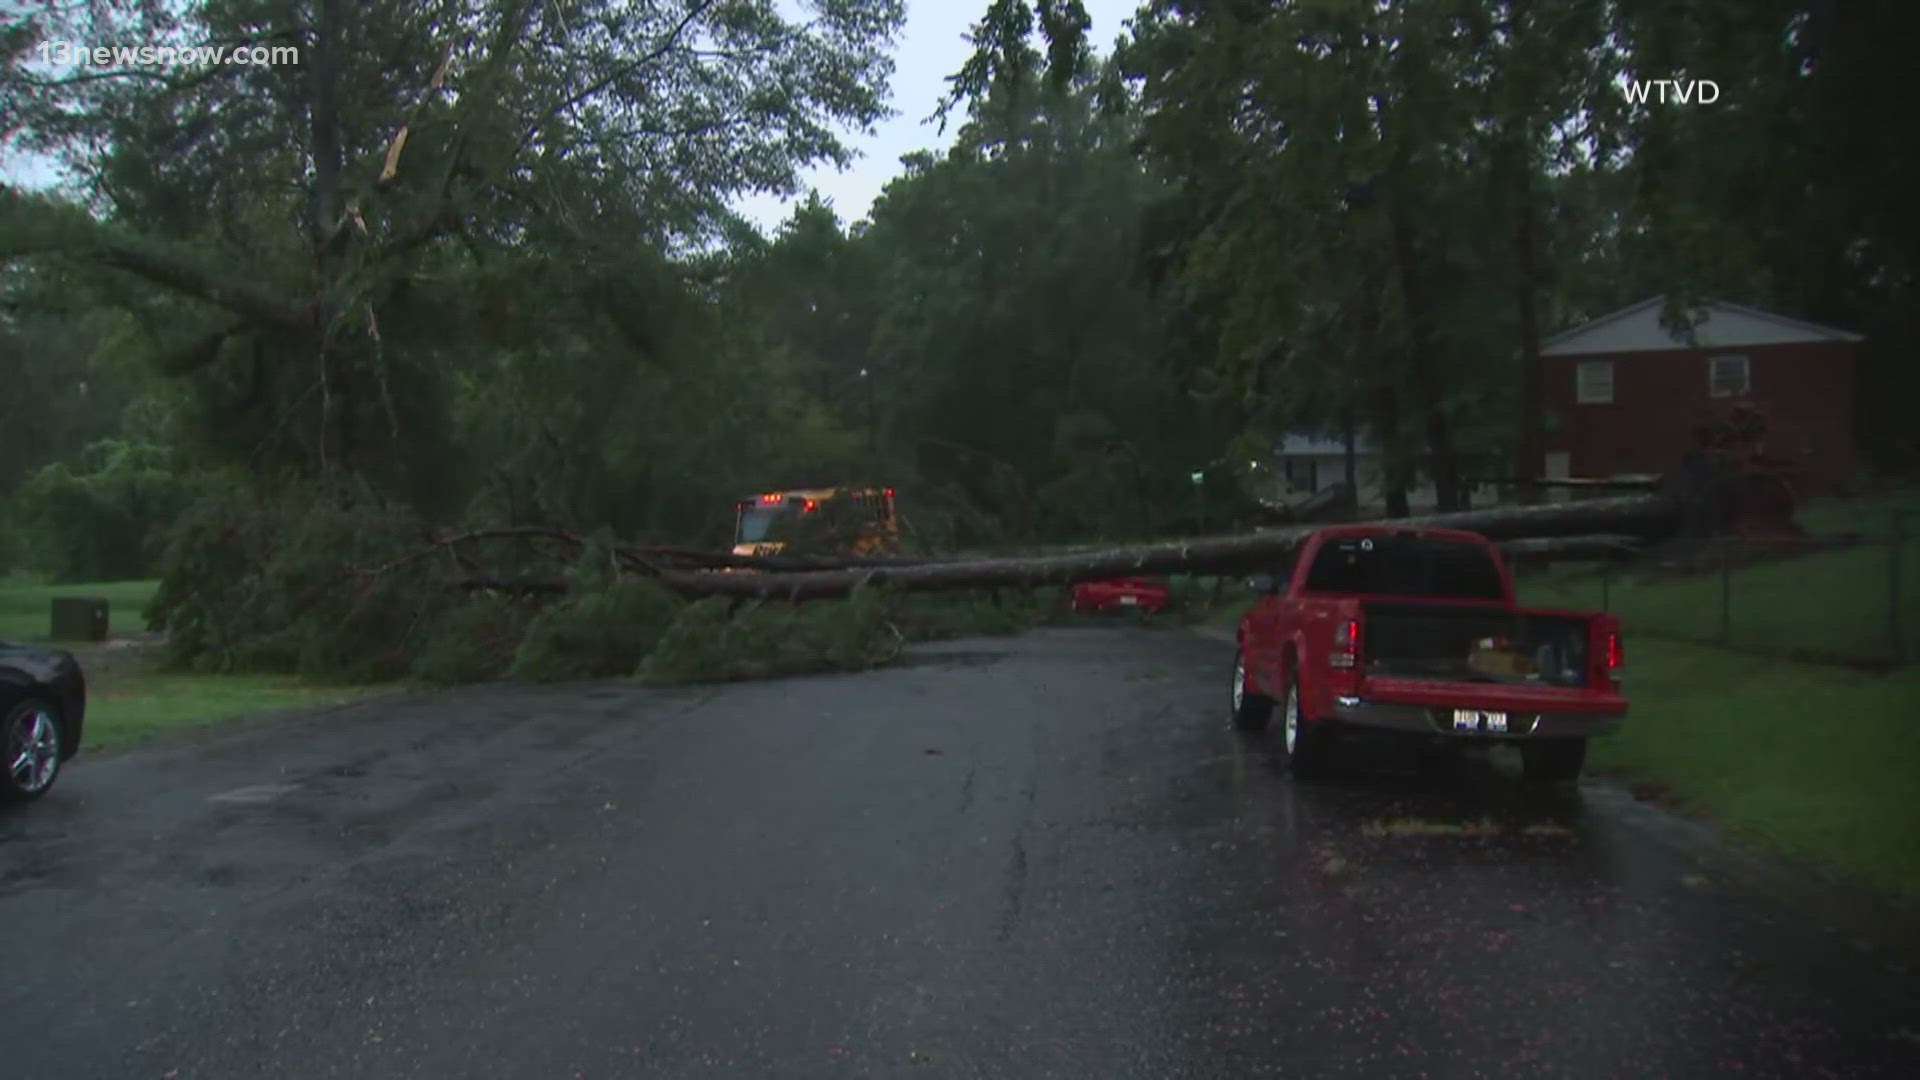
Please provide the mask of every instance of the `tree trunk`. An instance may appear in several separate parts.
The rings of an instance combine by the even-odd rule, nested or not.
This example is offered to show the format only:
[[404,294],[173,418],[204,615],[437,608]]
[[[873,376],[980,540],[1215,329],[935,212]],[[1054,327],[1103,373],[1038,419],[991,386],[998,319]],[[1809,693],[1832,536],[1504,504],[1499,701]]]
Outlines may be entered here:
[[1555,556],[1563,558],[1620,558],[1637,552],[1644,544],[1638,536],[1614,534],[1596,534],[1583,536],[1522,538],[1505,541],[1499,544],[1503,554],[1510,557],[1529,556]]
[[1424,414],[1430,469],[1435,487],[1437,510],[1447,512],[1460,509],[1459,463],[1432,366],[1438,354],[1418,263],[1418,250],[1414,228],[1400,190],[1403,180],[1396,178],[1390,213],[1394,255],[1408,338],[1408,363]]
[[1530,157],[1523,146],[1513,165],[1515,173],[1513,203],[1518,216],[1514,236],[1517,275],[1515,298],[1519,329],[1520,397],[1514,465],[1514,474],[1521,482],[1518,493],[1521,504],[1532,505],[1541,501],[1541,486],[1526,482],[1544,472],[1544,415],[1546,407],[1536,304],[1537,279]]
[[[1521,505],[1535,505],[1544,499],[1543,488],[1531,480],[1544,475],[1544,433],[1545,399],[1537,307],[1538,278],[1533,199],[1534,146],[1531,118],[1538,106],[1536,87],[1519,81],[1518,73],[1510,73],[1509,98],[1501,151],[1492,174],[1498,186],[1506,175],[1504,201],[1512,207],[1515,278],[1513,283],[1518,335],[1519,395],[1513,450],[1513,474],[1517,481],[1516,496]],[[1509,10],[1514,53],[1520,54],[1530,34],[1531,0],[1511,0]]]
[[1350,400],[1342,409],[1343,446],[1343,477],[1347,490],[1349,499],[1357,503],[1359,489],[1357,481],[1357,423],[1353,404]]
[[[662,583],[687,596],[744,596],[799,600],[841,596],[864,584],[905,591],[1041,586],[1135,574],[1182,572],[1220,573],[1253,572],[1271,568],[1315,530],[1311,525],[1244,535],[1125,547],[1089,552],[792,573],[729,573],[666,571],[658,575]],[[1681,516],[1678,500],[1654,495],[1425,516],[1392,523],[1407,526],[1468,529],[1495,540],[1604,534],[1659,538],[1670,534]],[[547,583],[528,583],[545,589]]]
[[350,469],[353,452],[352,427],[356,418],[347,358],[335,335],[340,315],[329,300],[343,270],[343,247],[348,238],[342,217],[341,182],[343,163],[337,90],[339,76],[337,46],[340,27],[340,0],[316,0],[311,46],[305,59],[311,80],[309,119],[313,177],[309,200],[309,233],[314,252],[314,292],[316,296],[315,355],[321,398],[319,453],[322,474]]
[[311,43],[304,61],[311,80],[309,107],[310,152],[313,177],[309,198],[309,233],[316,250],[325,250],[331,242],[338,223],[341,174],[343,159],[339,138],[339,123],[337,94],[338,72],[335,51],[339,27],[339,0],[316,0]]
[[[742,573],[661,569],[655,577],[688,598],[715,596],[801,600],[841,597],[862,584],[911,591],[1032,587],[1137,574],[1182,572],[1224,574],[1269,570],[1317,528],[1310,525],[1244,535],[1055,554],[867,566],[802,572]],[[1668,495],[1644,496],[1426,516],[1379,524],[1473,530],[1497,542],[1530,541],[1515,546],[1523,554],[1536,548],[1590,554],[1619,551],[1634,543],[1670,537],[1680,526],[1686,506],[1681,499]],[[563,594],[573,587],[565,578],[509,579],[477,577],[453,582],[454,587],[532,594]],[[385,573],[418,560],[417,555],[394,563]],[[1566,542],[1539,542],[1565,536]]]
[[1383,373],[1383,381],[1375,388],[1374,401],[1382,486],[1386,517],[1403,518],[1410,513],[1407,494],[1409,468],[1400,432],[1398,397],[1388,375]]

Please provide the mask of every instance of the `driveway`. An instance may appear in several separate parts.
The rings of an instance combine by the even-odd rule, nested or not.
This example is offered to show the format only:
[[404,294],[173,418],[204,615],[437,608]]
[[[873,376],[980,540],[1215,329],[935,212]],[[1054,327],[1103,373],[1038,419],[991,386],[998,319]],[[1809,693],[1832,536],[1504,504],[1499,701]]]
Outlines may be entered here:
[[1546,795],[1521,791],[1496,760],[1422,778],[1386,752],[1363,751],[1352,777],[1299,785],[1273,767],[1263,739],[1232,734],[1223,717],[1229,646],[1191,634],[1147,629],[1075,629],[917,649],[910,664],[880,672],[663,692],[620,683],[475,688],[233,725],[78,761],[45,803],[0,816],[0,1074],[10,1078],[638,1077],[1837,1076],[1920,1076],[1920,976],[1748,881],[1696,831],[1602,784]]

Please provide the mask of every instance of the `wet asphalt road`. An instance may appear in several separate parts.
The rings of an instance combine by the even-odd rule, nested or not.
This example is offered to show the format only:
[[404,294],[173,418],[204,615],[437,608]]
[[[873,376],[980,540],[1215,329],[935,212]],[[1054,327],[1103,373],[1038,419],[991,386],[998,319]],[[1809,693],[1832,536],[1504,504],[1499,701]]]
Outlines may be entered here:
[[1298,785],[1272,767],[1264,742],[1228,732],[1222,709],[1229,646],[1185,632],[1089,629],[941,646],[887,672],[666,692],[613,684],[475,689],[235,726],[78,762],[47,802],[0,819],[0,1077],[534,1077],[1920,1076],[1920,976],[1741,883],[1663,816],[1604,786],[1531,794],[1485,761],[1424,778],[1375,753],[1339,782]]

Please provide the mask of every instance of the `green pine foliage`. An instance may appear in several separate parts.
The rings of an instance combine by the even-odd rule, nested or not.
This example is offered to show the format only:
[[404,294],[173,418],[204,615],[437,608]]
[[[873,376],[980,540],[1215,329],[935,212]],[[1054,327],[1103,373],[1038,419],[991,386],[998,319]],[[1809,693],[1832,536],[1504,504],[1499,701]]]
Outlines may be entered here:
[[630,674],[655,648],[680,614],[682,605],[672,593],[652,581],[632,580],[606,584],[586,583],[562,600],[549,604],[532,619],[506,673],[511,678],[535,681],[550,681],[604,677]]
[[755,600],[734,611],[734,602],[726,598],[708,598],[686,607],[636,673],[643,681],[658,685],[731,681],[834,671],[858,671],[881,665],[897,655],[902,637],[889,621],[881,593],[862,588],[846,599],[796,603]]
[[411,662],[410,674],[414,679],[433,684],[457,684],[489,681],[502,676],[513,663],[538,608],[533,604],[492,592],[480,592],[446,609],[426,634]]
[[445,586],[426,573],[371,573],[417,544],[421,525],[408,513],[392,510],[361,488],[291,484],[273,496],[257,496],[241,483],[220,485],[186,511],[170,533],[160,564],[162,583],[146,613],[151,627],[165,634],[169,659],[180,668],[212,672],[245,670],[290,673],[323,680],[377,681],[405,676],[420,641],[450,598]]

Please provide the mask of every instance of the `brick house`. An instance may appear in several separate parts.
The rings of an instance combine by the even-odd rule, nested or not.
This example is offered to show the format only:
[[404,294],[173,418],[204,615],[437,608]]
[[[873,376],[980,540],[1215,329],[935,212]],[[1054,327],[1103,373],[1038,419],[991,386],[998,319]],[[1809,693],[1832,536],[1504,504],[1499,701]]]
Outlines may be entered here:
[[1544,477],[1605,479],[1664,474],[1676,468],[1692,443],[1694,427],[1734,402],[1751,401],[1766,413],[1770,426],[1768,452],[1798,464],[1802,495],[1829,494],[1844,486],[1854,474],[1856,458],[1853,423],[1854,378],[1859,335],[1732,304],[1711,301],[1698,311],[1693,345],[1669,332],[1659,321],[1666,298],[1655,297],[1564,332],[1542,343],[1547,408]]

